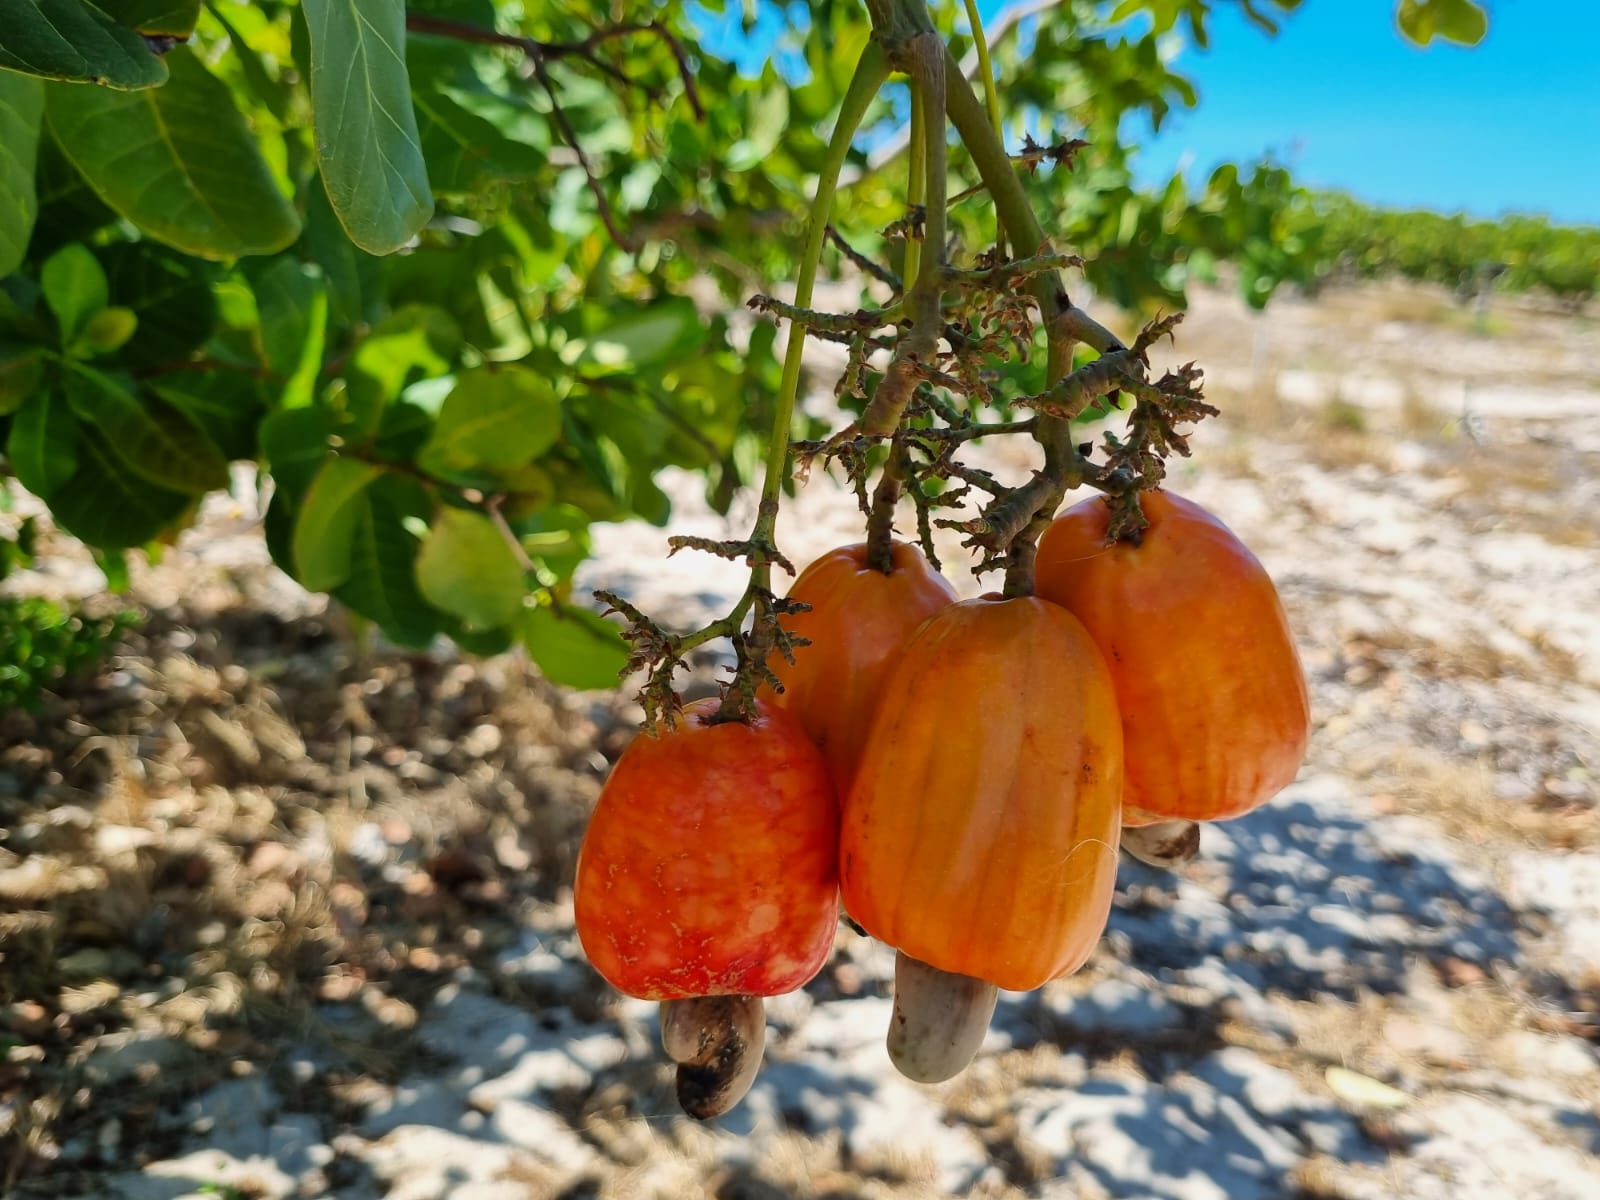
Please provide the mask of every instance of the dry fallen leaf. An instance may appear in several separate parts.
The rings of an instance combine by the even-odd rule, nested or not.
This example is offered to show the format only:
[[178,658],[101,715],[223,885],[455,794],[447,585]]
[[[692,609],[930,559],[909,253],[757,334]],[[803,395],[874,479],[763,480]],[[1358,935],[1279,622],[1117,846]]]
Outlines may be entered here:
[[1399,1090],[1372,1078],[1342,1067],[1329,1067],[1325,1072],[1325,1079],[1330,1089],[1339,1099],[1352,1106],[1373,1109],[1396,1109],[1405,1107],[1411,1103],[1412,1097]]

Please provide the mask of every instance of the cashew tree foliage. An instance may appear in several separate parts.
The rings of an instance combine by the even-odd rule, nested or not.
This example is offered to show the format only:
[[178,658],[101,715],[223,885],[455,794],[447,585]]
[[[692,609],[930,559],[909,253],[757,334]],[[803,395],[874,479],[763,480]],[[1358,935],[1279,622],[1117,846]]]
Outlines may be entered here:
[[[411,647],[445,636],[480,654],[522,645],[552,680],[587,687],[611,685],[628,647],[571,584],[597,522],[670,517],[657,474],[670,466],[699,473],[719,510],[758,474],[780,374],[772,326],[737,316],[753,292],[778,292],[793,275],[800,226],[848,81],[873,29],[863,0],[787,4],[627,0],[592,6],[525,0],[0,0],[0,470],[46,503],[55,524],[93,549],[114,582],[124,555],[176,537],[208,494],[252,478],[229,464],[254,464],[273,561]],[[1214,10],[1233,4],[1267,28],[1292,18],[1300,0],[1061,0],[1000,13],[989,26],[1007,143],[1054,244],[1081,256],[1094,291],[1130,311],[1181,304],[1186,283],[1231,260],[1252,304],[1316,270],[1319,226],[1285,170],[1270,163],[1220,167],[1202,186],[1137,187],[1131,165],[1137,139],[1198,97],[1166,52],[1174,36],[1205,44]],[[827,269],[900,264],[916,231],[905,201],[905,87],[892,84],[875,102],[848,158]],[[1474,42],[1484,34],[1484,10],[1468,0],[1400,0],[1395,19],[1406,37]],[[973,164],[951,149],[949,236],[977,252],[996,232],[962,197],[980,186]],[[972,52],[966,5],[940,0],[930,11],[958,59]]]

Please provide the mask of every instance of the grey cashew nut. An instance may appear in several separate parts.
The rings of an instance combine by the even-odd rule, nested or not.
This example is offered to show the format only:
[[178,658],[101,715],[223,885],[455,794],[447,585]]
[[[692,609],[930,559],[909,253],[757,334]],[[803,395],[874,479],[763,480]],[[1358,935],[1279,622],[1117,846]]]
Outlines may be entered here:
[[983,980],[944,971],[897,951],[893,1015],[887,1038],[888,1056],[903,1076],[921,1083],[936,1083],[952,1078],[971,1062],[986,1035],[997,1000],[997,987]]

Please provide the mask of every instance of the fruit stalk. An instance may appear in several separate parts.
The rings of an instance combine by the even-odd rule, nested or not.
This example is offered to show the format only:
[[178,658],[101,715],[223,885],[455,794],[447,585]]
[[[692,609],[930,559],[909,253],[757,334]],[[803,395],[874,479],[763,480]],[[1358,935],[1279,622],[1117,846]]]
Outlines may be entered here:
[[893,557],[894,515],[909,464],[909,456],[905,447],[897,442],[891,449],[873,496],[867,526],[867,551],[866,566],[886,575],[893,571]]

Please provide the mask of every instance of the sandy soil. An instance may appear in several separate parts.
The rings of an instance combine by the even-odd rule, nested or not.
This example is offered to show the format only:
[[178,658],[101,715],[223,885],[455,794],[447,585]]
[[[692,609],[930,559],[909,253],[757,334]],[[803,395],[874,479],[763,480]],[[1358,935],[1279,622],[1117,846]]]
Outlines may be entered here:
[[[480,663],[369,646],[267,564],[249,488],[216,502],[159,566],[137,569],[135,598],[148,615],[99,678],[0,724],[0,1192],[15,1196],[416,1198],[905,1196],[1060,1197],[1595,1197],[1600,1187],[1600,320],[1500,303],[1482,319],[1431,290],[1371,287],[1283,301],[1259,318],[1222,293],[1199,295],[1174,354],[1204,364],[1223,417],[1202,430],[1173,485],[1223,515],[1279,580],[1312,682],[1316,732],[1302,779],[1269,808],[1210,833],[1200,860],[1175,877],[1125,864],[1111,930],[1079,977],[1003,1001],[983,1057],[954,1084],[922,1089],[893,1076],[881,1049],[891,965],[883,949],[841,929],[833,962],[805,992],[773,1004],[767,1067],[744,1106],[713,1128],[676,1118],[649,1007],[610,994],[581,960],[571,929],[570,876],[581,822],[638,715],[627,695],[561,693],[512,656]],[[673,529],[608,528],[585,575],[685,624],[720,611],[742,584],[736,567],[690,555],[663,560],[666,532],[728,533],[679,478]],[[850,497],[819,476],[787,512],[779,536],[797,561],[860,533]],[[65,548],[20,587],[82,596],[101,586],[88,560]]]

